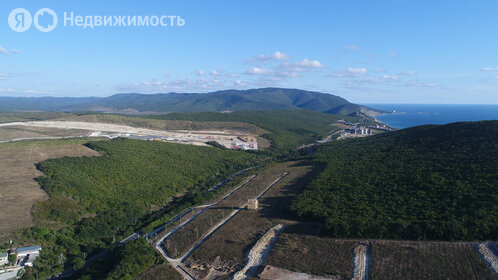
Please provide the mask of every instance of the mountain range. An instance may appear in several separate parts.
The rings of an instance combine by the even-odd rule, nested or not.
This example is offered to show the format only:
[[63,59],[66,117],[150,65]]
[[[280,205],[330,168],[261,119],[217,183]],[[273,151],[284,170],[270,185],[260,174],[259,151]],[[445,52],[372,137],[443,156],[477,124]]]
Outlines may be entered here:
[[79,112],[87,111],[132,114],[153,114],[177,112],[234,111],[259,110],[283,110],[302,109],[334,114],[348,115],[363,114],[370,115],[380,112],[360,105],[354,104],[341,97],[330,94],[295,89],[273,88],[263,88],[259,89],[239,90],[228,90],[205,93],[169,93],[147,94],[128,93],[118,94],[107,97],[84,97],[80,98],[70,97],[0,97],[0,110],[4,111],[33,110]]

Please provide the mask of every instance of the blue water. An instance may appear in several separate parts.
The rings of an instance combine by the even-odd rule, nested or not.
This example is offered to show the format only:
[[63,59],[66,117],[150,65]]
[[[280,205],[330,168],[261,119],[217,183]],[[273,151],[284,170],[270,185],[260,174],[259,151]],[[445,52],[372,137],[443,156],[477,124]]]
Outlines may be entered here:
[[498,105],[465,105],[413,104],[363,104],[366,106],[377,109],[391,112],[395,110],[396,113],[379,116],[377,118],[384,123],[392,127],[400,129],[415,126],[427,124],[445,124],[454,122],[465,121],[494,120],[498,120]]

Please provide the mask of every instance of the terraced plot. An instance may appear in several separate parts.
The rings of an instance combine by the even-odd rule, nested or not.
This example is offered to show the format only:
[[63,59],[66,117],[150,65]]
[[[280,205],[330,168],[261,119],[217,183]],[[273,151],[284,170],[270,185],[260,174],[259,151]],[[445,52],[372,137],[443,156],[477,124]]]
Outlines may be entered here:
[[246,255],[259,238],[273,226],[278,223],[285,223],[290,231],[295,231],[297,227],[302,231],[316,231],[318,225],[309,223],[296,226],[297,222],[286,220],[286,209],[292,199],[301,189],[306,181],[314,177],[314,173],[310,166],[302,165],[302,162],[289,162],[280,164],[266,170],[267,173],[279,173],[285,170],[289,172],[287,176],[264,194],[259,200],[260,207],[258,211],[250,210],[245,209],[235,216],[216,232],[189,256],[185,262],[191,270],[193,274],[200,278],[207,276],[211,268],[216,271],[210,279],[214,279],[214,275],[229,275],[238,270],[246,263]]
[[341,279],[351,279],[353,268],[353,252],[359,241],[349,240],[338,240],[307,235],[287,234],[282,234],[279,238],[268,259],[265,264],[298,272],[301,272],[313,275],[328,275],[337,276]]
[[163,243],[163,247],[169,256],[176,258],[183,255],[194,245],[197,240],[203,236],[215,225],[224,218],[229,216],[233,210],[245,204],[249,198],[253,198],[258,195],[273,182],[282,176],[285,171],[278,164],[278,167],[272,167],[263,170],[252,180],[228,197],[202,213],[193,220],[167,238]]
[[427,242],[379,241],[373,241],[371,248],[371,267],[370,280],[381,279],[385,280],[394,279],[445,279],[496,279],[492,272],[477,252],[476,245],[472,243]]

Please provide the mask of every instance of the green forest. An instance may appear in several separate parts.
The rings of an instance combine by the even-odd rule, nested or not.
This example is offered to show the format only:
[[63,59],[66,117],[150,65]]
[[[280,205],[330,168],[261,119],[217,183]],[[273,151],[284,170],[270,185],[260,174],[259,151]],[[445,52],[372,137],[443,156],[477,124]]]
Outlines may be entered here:
[[[50,199],[36,204],[33,210],[37,226],[25,231],[23,239],[28,243],[42,244],[41,256],[34,265],[40,277],[46,277],[62,270],[59,257],[64,255],[66,267],[82,268],[85,259],[118,241],[120,237],[130,234],[144,224],[140,221],[153,214],[153,207],[165,207],[172,215],[191,205],[203,200],[208,189],[233,173],[258,163],[261,157],[254,154],[231,150],[147,141],[123,139],[117,139],[109,141],[88,142],[87,146],[100,152],[102,157],[69,157],[44,161],[38,164],[38,168],[47,175],[38,178],[40,185],[50,195]],[[117,276],[110,279],[118,279],[122,276]],[[181,196],[173,200],[173,196]]]
[[291,210],[299,218],[324,222],[324,234],[336,237],[423,240],[496,240],[498,236],[498,120],[468,123],[457,123],[441,126],[421,126],[365,138],[337,141],[320,147],[315,154],[315,162],[326,166],[324,172],[301,193],[291,206]]

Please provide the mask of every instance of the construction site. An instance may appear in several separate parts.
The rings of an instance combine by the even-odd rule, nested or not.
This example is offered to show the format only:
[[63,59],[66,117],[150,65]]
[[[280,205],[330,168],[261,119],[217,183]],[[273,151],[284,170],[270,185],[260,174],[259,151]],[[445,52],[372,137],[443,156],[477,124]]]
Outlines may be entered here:
[[[215,142],[229,149],[248,150],[258,150],[258,141],[256,135],[245,133],[244,131],[224,130],[171,130],[171,131],[152,129],[115,124],[74,121],[33,121],[29,122],[13,122],[0,124],[0,129],[14,128],[24,133],[19,133],[15,136],[11,136],[6,132],[0,131],[1,142],[7,142],[24,140],[43,139],[55,139],[73,137],[95,137],[116,138],[121,137],[142,140],[156,141],[205,146],[211,142]],[[39,130],[37,134],[29,133],[31,128],[36,128]]]

